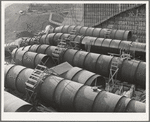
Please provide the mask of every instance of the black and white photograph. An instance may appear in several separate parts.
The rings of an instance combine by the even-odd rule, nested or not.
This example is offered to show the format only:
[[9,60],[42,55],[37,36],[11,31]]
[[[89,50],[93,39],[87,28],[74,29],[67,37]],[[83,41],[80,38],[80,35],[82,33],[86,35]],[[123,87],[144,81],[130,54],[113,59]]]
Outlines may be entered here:
[[149,121],[149,1],[1,1],[1,121],[59,121]]

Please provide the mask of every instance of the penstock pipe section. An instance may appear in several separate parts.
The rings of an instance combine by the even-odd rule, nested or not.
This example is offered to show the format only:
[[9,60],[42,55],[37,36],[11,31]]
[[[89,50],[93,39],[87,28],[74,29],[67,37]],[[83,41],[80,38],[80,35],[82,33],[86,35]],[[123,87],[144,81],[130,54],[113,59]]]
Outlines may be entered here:
[[[122,40],[110,39],[95,37],[85,36],[75,35],[71,35],[72,41],[78,44],[81,50],[86,50],[87,45],[91,45],[90,53],[91,52],[102,54],[106,54],[107,56],[109,52],[110,53],[120,54],[120,49],[124,49],[130,52],[131,56],[145,61],[146,59],[146,44],[144,43],[135,42]],[[71,34],[57,33],[51,33],[46,36],[44,35],[39,39],[39,43],[42,44],[46,44],[50,45],[57,46],[58,42],[60,42],[61,41],[58,39],[63,39],[69,36]],[[36,43],[35,39],[31,40],[30,41],[28,44],[29,45]]]
[[[101,85],[105,87],[105,79],[101,76],[92,72],[85,70],[82,69],[78,67],[72,67],[70,70],[61,75],[61,77],[74,81],[87,85],[93,86],[94,85],[100,86]],[[21,53],[20,50],[23,52],[29,51],[30,53],[33,52],[41,53],[45,53],[50,56],[52,56],[52,52],[57,48],[55,46],[43,45],[32,45],[30,46],[22,47],[18,49],[19,53]],[[48,62],[50,63],[49,65],[49,69],[50,68],[54,65],[50,65],[50,64],[53,64],[53,62]],[[17,64],[23,65],[22,64],[22,63],[14,62]],[[29,65],[25,65],[27,66],[29,67]],[[16,48],[14,51],[15,53]],[[30,67],[30,69],[31,68],[33,67]],[[31,63],[29,64],[31,65]],[[86,79],[85,77],[86,75]],[[22,57],[22,54],[21,55]]]
[[[7,43],[3,46],[5,47],[5,51],[7,51],[11,52],[16,48],[20,47],[22,42],[24,42],[26,40],[32,39],[29,37],[22,37],[24,38],[20,38],[16,40],[15,41],[10,43]],[[24,45],[25,47],[25,44]]]
[[132,35],[131,31],[123,30],[112,29],[102,28],[97,28],[87,27],[76,25],[78,26],[74,25],[62,25],[64,26],[60,26],[53,29],[53,32],[56,33],[69,33],[73,30],[76,30],[76,33],[79,35],[88,36],[97,37],[104,38],[106,37],[111,39],[126,40],[131,40],[132,36]]
[[84,84],[90,86],[103,86],[101,87],[105,88],[105,81],[104,77],[101,76],[92,72],[82,69],[78,67],[72,67],[71,69],[64,73],[59,76],[69,80],[78,82],[82,84]]
[[130,53],[133,58],[135,58],[145,61],[146,59],[146,44],[144,43],[135,42],[129,41],[125,41],[112,39],[108,39],[92,37],[87,37],[87,36],[83,38],[81,42],[81,49],[85,50],[87,44],[90,44],[91,45],[91,49],[90,51],[95,53],[106,54],[106,55],[110,53],[119,54],[120,54],[120,50],[122,49],[127,51],[127,53]]
[[[124,60],[117,57],[107,56],[109,55],[104,55],[82,51],[75,50],[71,49],[66,49],[62,54],[60,59],[62,63],[63,62],[67,62],[73,66],[75,67],[76,66],[90,71],[98,74],[102,76],[109,77],[111,63],[116,60],[118,61],[119,70],[118,72],[117,79],[123,81],[135,84],[140,86],[143,88],[145,88],[146,82],[146,63],[141,61],[133,60]],[[25,50],[32,51],[48,54],[46,55],[52,56],[52,53],[57,47],[45,45],[33,45],[31,46],[23,47],[20,49]]]
[[24,101],[21,99],[13,95],[8,92],[4,91],[4,112],[36,112],[36,111],[31,104],[30,104],[25,101]]
[[[47,55],[52,56],[52,53],[56,47],[47,45],[31,45],[33,46],[29,46],[18,48],[18,52],[16,48],[13,52],[13,54],[12,52],[14,58],[15,64],[21,65],[31,68],[35,68],[35,67],[38,63],[34,63],[34,61],[31,61],[35,59],[35,55],[31,55],[32,54],[47,53]],[[99,85],[97,86],[102,85],[104,88],[105,86],[105,79],[101,76],[92,72],[85,70],[82,69],[78,67],[74,67],[72,68],[67,72],[65,72],[65,73],[61,75],[61,77],[78,82],[83,84],[92,86],[95,85]],[[27,51],[30,56],[29,59],[31,56],[31,60],[28,60],[31,62],[27,63],[26,59],[22,64],[22,60],[21,61],[18,59],[23,59],[23,54]],[[51,60],[51,56],[50,58],[50,62],[49,60],[46,64],[46,66],[49,68],[53,67],[55,65],[53,61]],[[40,64],[41,60],[43,61],[44,60],[44,61],[47,59],[41,59],[42,58],[38,59],[38,60]],[[33,52],[38,52],[36,53]],[[19,53],[17,54],[14,53]],[[16,54],[16,58],[15,56]],[[86,79],[85,77],[86,75]]]
[[[58,111],[78,112],[145,112],[145,103],[143,103],[121,96],[104,91],[101,90],[97,92],[93,91],[92,87],[81,84],[76,82],[72,82],[71,80],[67,80],[53,75],[49,75],[44,81],[41,85],[39,92],[40,99],[50,105],[55,106],[60,110]],[[6,65],[5,68],[5,87],[12,89],[14,89],[20,92],[25,94],[25,83],[30,75],[25,73],[25,70],[27,73],[31,73],[32,69],[26,68],[22,66],[12,65]],[[13,79],[9,77],[13,76]],[[23,76],[24,78],[21,77]]]
[[15,63],[15,64],[19,65],[22,65],[30,68],[34,68],[39,64],[45,64],[45,66],[50,67],[54,66],[54,63],[51,57],[44,54],[36,53],[34,52],[22,51],[21,48],[18,48],[14,49],[12,53],[12,57]]
[[[120,49],[124,49],[129,51],[133,58],[134,57],[145,61],[146,59],[146,44],[144,43],[135,42],[129,41],[125,41],[113,39],[109,39],[96,37],[85,36],[75,35],[71,35],[72,39],[72,41],[78,43],[80,45],[80,49],[85,50],[87,49],[85,49],[88,44],[91,45],[90,53],[91,52],[102,54],[106,54],[111,53],[120,54]],[[47,41],[40,41],[41,44],[47,44],[55,46],[57,46],[57,45],[59,41],[58,39],[64,39],[64,37],[68,37],[69,35],[61,33],[51,33],[45,40]]]
[[146,63],[141,61],[133,60],[124,60],[117,57],[115,57],[104,55],[93,53],[86,52],[84,51],[80,51],[71,49],[67,49],[64,53],[62,57],[62,62],[66,62],[66,61],[72,65],[75,66],[91,71],[106,77],[109,77],[110,67],[111,67],[111,63],[116,60],[118,61],[118,66],[119,68],[117,78],[119,80],[131,83],[138,85],[139,85],[144,88],[145,88],[146,78]]
[[[90,51],[96,53],[102,54],[106,54],[111,53],[120,54],[120,49],[124,49],[130,52],[131,56],[144,61],[146,60],[146,44],[144,43],[135,42],[122,40],[112,39],[103,38],[95,37],[86,36],[76,35],[71,35],[72,41],[76,43],[78,43],[80,49],[85,50],[86,50],[87,45],[91,45],[91,47]],[[59,38],[60,39],[64,39],[70,35],[71,34],[61,33],[49,33],[51,34],[41,36],[41,38],[32,38],[22,39],[22,40],[20,44],[21,47],[24,46],[36,44],[46,44],[50,45],[57,46],[58,42],[60,42]]]
[[11,52],[16,48],[25,46],[30,45],[37,44],[38,42],[38,40],[41,39],[41,35],[40,38],[38,37],[40,36],[36,36],[34,37],[30,38],[32,37],[25,37],[19,38],[13,42],[9,43],[6,43],[4,47],[5,47],[5,51],[10,51]]

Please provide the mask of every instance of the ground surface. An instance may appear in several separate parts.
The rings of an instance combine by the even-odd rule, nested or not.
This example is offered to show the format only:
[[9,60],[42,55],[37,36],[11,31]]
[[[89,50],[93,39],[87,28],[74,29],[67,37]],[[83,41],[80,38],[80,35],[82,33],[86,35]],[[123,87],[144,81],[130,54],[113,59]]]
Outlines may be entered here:
[[[46,25],[49,24],[49,20],[48,22],[49,17],[49,13],[35,12],[30,13],[28,12],[27,11],[29,4],[13,4],[5,8],[5,43],[8,43],[13,41],[17,38],[15,37],[17,32],[23,31],[27,31],[27,30],[29,31],[36,32],[40,31],[45,28]],[[25,11],[25,14],[21,15],[19,12],[20,10]]]

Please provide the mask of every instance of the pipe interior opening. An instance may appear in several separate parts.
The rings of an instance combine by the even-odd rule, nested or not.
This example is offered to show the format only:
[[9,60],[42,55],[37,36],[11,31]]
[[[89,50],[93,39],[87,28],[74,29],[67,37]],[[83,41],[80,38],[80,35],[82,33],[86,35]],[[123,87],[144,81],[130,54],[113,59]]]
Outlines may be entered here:
[[53,67],[54,65],[55,67],[56,62],[53,61],[52,57],[48,56],[44,56],[44,58],[42,59],[40,64],[42,65],[45,61],[45,66],[49,68]]

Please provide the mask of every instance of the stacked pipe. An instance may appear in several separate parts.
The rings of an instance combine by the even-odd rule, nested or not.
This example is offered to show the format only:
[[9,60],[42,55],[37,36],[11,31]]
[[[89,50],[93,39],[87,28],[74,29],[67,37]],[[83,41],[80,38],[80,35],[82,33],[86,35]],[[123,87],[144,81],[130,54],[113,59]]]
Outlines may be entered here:
[[71,49],[67,49],[64,53],[62,57],[62,62],[66,62],[66,61],[72,65],[75,66],[86,69],[87,70],[91,71],[106,77],[109,77],[110,68],[112,61],[117,60],[119,66],[118,75],[117,79],[123,81],[124,81],[135,84],[139,85],[144,88],[145,88],[146,78],[146,63],[141,61],[133,60],[123,60],[119,58],[105,55],[102,55],[94,53],[90,53],[82,51],[79,51]]
[[[131,31],[121,30],[112,29],[100,28],[85,27],[77,25],[78,26],[72,25],[63,25],[65,26],[61,26],[57,27],[50,31],[50,33],[69,33],[73,30],[76,30],[79,35],[88,36],[98,37],[105,38],[107,32],[109,31],[110,35],[109,33],[110,37],[108,37],[112,39],[125,40],[130,40],[132,36],[132,35]],[[24,38],[20,38],[25,41],[19,41],[19,45],[20,43],[20,46],[25,46],[23,45],[30,44],[28,45],[35,43],[33,44],[37,43],[31,40],[37,40],[37,37],[30,38],[26,37],[22,37]],[[47,35],[44,35],[43,37],[44,39],[44,37],[47,38]],[[20,39],[17,40],[16,39],[15,43],[18,42],[18,40],[20,40]],[[15,44],[13,43],[13,45],[17,45]],[[42,40],[42,39],[40,36],[41,40]],[[8,45],[10,45],[9,43]]]
[[[72,35],[71,35],[74,42],[78,43],[79,44],[81,49],[84,50],[85,50],[85,45],[88,43],[92,44],[91,45],[91,50],[89,51],[96,53],[104,54],[113,53],[120,54],[120,49],[124,49],[129,51],[133,57],[139,58],[145,61],[146,51],[146,44],[144,43],[135,42],[129,41],[125,41],[113,39],[109,39],[93,37],[86,36]],[[59,33],[52,34],[54,33],[50,34],[49,35],[45,40],[46,41],[40,40],[41,45],[42,44],[47,44],[55,46],[57,46],[59,40],[57,39],[67,37],[70,35]]]
[[30,45],[37,44],[39,40],[42,36],[35,36],[31,38],[22,39],[21,44],[20,42],[20,47]]
[[15,49],[14,49],[12,53],[12,57],[15,63],[15,64],[20,65],[22,65],[30,68],[34,68],[39,64],[43,64],[48,67],[50,67],[54,66],[54,63],[51,57],[44,54],[34,53],[36,52],[21,51],[20,49],[22,48],[17,48]]
[[[58,39],[60,39],[59,37],[61,36],[61,39],[64,39],[68,37],[70,34],[57,33],[57,36],[56,33],[52,33],[50,34],[41,36],[40,38],[36,38],[35,36],[35,38],[31,38],[23,39],[21,37],[22,42],[21,40],[20,47],[21,47],[29,45],[37,44],[41,43],[39,44],[44,44],[55,45],[56,46],[59,41]],[[54,40],[56,41],[53,41]]]
[[120,49],[124,49],[128,51],[128,54],[130,51],[130,53],[133,58],[137,58],[144,61],[146,60],[146,45],[145,43],[133,42],[129,41],[125,41],[110,39],[99,38],[91,37],[84,37],[81,42],[81,49],[85,50],[85,45],[89,43],[90,44],[91,42],[91,49],[90,51],[95,53],[106,54],[111,53],[120,54]]
[[74,81],[90,86],[103,86],[101,87],[105,88],[105,79],[101,76],[99,75],[86,70],[82,69],[78,67],[73,67],[66,72],[60,75],[60,77],[73,81]]
[[[30,48],[30,51],[34,51],[37,50],[37,53],[32,52],[28,52],[29,47],[31,47],[32,46],[23,47],[16,49],[12,52],[12,56],[16,65],[21,65],[25,66],[29,68],[35,68],[39,63],[40,65],[41,61],[43,62],[47,60],[48,60],[46,64],[44,65],[47,66],[49,68],[53,67],[55,65],[53,61],[50,57],[43,54],[38,54],[40,53],[44,53],[46,48],[48,49],[47,46],[50,47],[47,45],[40,45],[42,46],[36,45],[32,45],[33,48]],[[62,77],[67,79],[72,80],[77,82],[82,83],[86,85],[95,85],[96,80],[97,78],[97,85],[100,85],[105,86],[105,79],[101,76],[97,74],[93,73],[89,71],[87,71],[77,67],[73,67],[67,72],[62,75]],[[49,50],[47,51],[49,55],[51,53],[51,57],[53,55]],[[86,74],[86,78],[84,77]],[[25,59],[27,60],[24,60]]]
[[22,37],[24,38],[20,38],[14,41],[15,42],[8,43],[4,45],[6,51],[10,50],[9,51],[11,52],[13,52],[11,51],[17,47],[19,47],[24,40],[30,39],[32,38],[26,37]]
[[56,33],[69,33],[73,30],[76,30],[76,33],[80,35],[87,36],[99,37],[104,38],[108,35],[105,34],[109,33],[109,38],[111,39],[126,40],[131,40],[132,35],[131,31],[123,30],[111,29],[103,28],[99,28],[87,27],[76,25],[78,26],[74,25],[63,25],[65,26],[60,26],[53,29],[53,32]]
[[[129,51],[132,56],[133,57],[137,58],[141,60],[146,60],[146,44],[144,43],[135,42],[129,41],[125,41],[113,39],[109,39],[101,38],[86,36],[75,35],[71,35],[74,42],[75,42],[79,44],[81,49],[84,50],[85,50],[85,46],[89,43],[91,46],[91,47],[90,51],[95,53],[106,54],[111,53],[120,54],[120,49],[124,49]],[[55,46],[57,46],[58,43],[60,38],[63,39],[69,36],[71,34],[56,33],[52,33],[46,36],[47,35],[44,35],[42,36],[39,41],[40,44],[47,44]],[[34,44],[37,41],[30,39],[28,45]]]
[[[45,101],[46,102],[50,105],[57,105],[60,111],[68,111],[73,112],[71,111],[88,112],[92,112],[90,111],[97,112],[145,112],[145,104],[125,97],[114,94],[104,91],[100,90],[99,92],[94,92],[92,88],[92,87],[81,84],[52,75],[51,75],[47,77],[46,77],[40,88],[39,93],[41,100]],[[5,68],[5,87],[12,89],[14,89],[20,92],[25,94],[25,83],[28,79],[28,78],[33,71],[32,69],[26,68],[22,66],[12,65],[6,65]]]
[[15,96],[5,91],[4,92],[4,112],[35,112],[36,111],[31,104],[30,104]]
[[53,46],[52,46],[44,44],[40,45],[36,44],[32,45],[26,46],[25,47],[21,47],[17,49],[13,50],[12,55],[12,57],[16,57],[13,55],[18,52],[26,51],[27,53],[27,51],[30,52],[34,52],[38,53],[45,54],[52,57],[52,52],[57,48],[59,47]]
[[37,36],[33,37],[32,38],[30,37],[23,37],[16,40],[14,42],[8,43],[4,45],[5,49],[5,57],[9,57],[11,52],[16,48],[25,46],[29,45],[38,44],[38,40],[41,39]]
[[[112,61],[117,60],[119,64],[119,68],[118,75],[117,79],[123,81],[124,81],[138,85],[139,85],[143,88],[145,88],[146,78],[146,63],[141,61],[133,60],[125,60],[115,57],[104,55],[93,53],[89,53],[84,51],[80,51],[71,49],[68,49],[64,51],[60,58],[61,62],[67,62],[72,65],[75,66],[91,71],[106,77],[109,77],[110,68]],[[32,51],[39,53],[45,53],[50,56],[52,56],[52,53],[57,47],[45,45],[31,45],[33,46],[29,46],[20,48],[21,50],[25,50]]]

